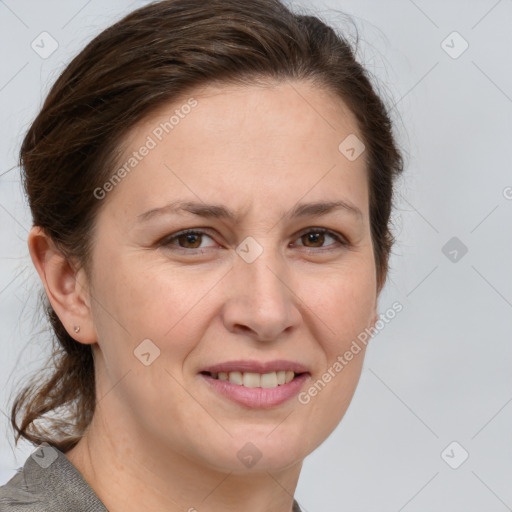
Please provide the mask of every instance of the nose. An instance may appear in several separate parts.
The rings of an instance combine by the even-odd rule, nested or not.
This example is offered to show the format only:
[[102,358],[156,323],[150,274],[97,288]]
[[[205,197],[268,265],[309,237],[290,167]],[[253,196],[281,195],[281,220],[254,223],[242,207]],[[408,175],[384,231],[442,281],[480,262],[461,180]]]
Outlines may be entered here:
[[229,273],[228,296],[223,306],[222,317],[226,328],[231,332],[238,334],[244,333],[259,341],[271,342],[283,337],[284,333],[291,334],[298,326],[301,320],[300,307],[300,300],[294,287],[293,275],[283,258],[276,251],[266,246],[261,254],[252,261],[237,255],[233,270]]

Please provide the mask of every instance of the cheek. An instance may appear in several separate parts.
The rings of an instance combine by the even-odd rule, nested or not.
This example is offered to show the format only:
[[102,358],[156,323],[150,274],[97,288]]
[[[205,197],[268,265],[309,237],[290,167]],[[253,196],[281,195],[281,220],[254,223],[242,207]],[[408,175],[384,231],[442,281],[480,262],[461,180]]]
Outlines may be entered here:
[[311,439],[314,444],[311,449],[315,448],[333,432],[343,418],[353,398],[361,373],[361,369],[364,358],[364,346],[359,353],[340,371],[336,371],[336,365],[331,363],[325,368],[325,372],[312,381],[309,387],[305,387],[304,391],[300,394],[300,407],[304,409],[303,415],[310,420],[306,422],[307,431],[302,437]]
[[316,431],[310,435],[324,439],[335,429],[344,415],[352,399],[360,377],[366,349],[366,344],[359,337],[371,324],[375,312],[376,296],[376,286],[374,274],[373,260],[360,255],[357,262],[333,273],[330,279],[323,281],[329,285],[312,287],[301,292],[309,297],[308,304],[317,316],[316,325],[320,331],[314,335],[321,345],[324,358],[322,366],[315,377],[300,396],[301,406],[305,408],[305,414],[316,421]]
[[361,257],[357,265],[347,265],[317,279],[311,276],[302,281],[300,296],[307,297],[306,305],[316,319],[314,323],[319,330],[315,335],[316,339],[322,341],[325,354],[332,361],[325,361],[330,364],[335,357],[346,350],[354,339],[371,324],[375,312],[377,296],[373,264],[371,260]]
[[[105,405],[114,402],[116,397],[137,413],[140,422],[146,424],[146,428],[155,428],[154,417],[159,416],[158,424],[169,425],[171,420],[175,426],[185,429],[188,422],[201,413],[200,407],[193,401],[183,388],[182,365],[188,354],[193,350],[205,327],[204,307],[196,307],[216,280],[212,277],[198,282],[185,273],[165,266],[146,268],[128,258],[123,262],[121,258],[117,261],[111,258],[108,271],[97,275],[96,293],[98,299],[95,303],[94,316],[104,363],[99,384],[112,402],[105,401]],[[143,354],[138,348],[147,338],[155,345],[144,343],[152,364],[144,365],[134,352]],[[111,395],[108,390],[114,387],[116,392]],[[190,284],[191,280],[196,283],[193,288]],[[169,403],[163,408],[166,398]]]
[[179,268],[170,268],[169,264],[164,262],[149,266],[142,264],[133,258],[118,259],[110,258],[109,272],[105,272],[97,280],[96,292],[102,305],[96,308],[95,321],[97,326],[100,344],[102,339],[108,341],[106,349],[110,350],[110,345],[115,346],[118,354],[125,351],[130,357],[135,349],[144,339],[150,339],[161,352],[160,356],[170,356],[173,365],[178,365],[193,347],[196,340],[200,339],[200,333],[204,331],[208,316],[206,311],[211,300],[207,293],[220,278],[212,272],[200,276]]

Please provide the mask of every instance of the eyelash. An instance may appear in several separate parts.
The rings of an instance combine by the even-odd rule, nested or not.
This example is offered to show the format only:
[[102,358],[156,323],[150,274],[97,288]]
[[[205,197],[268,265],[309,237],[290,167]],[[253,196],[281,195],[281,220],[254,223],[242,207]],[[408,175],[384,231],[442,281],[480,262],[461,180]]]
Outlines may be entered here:
[[[191,249],[177,246],[171,242],[177,239],[188,234],[192,234],[196,235],[205,236],[212,238],[207,232],[199,229],[187,229],[189,230],[184,230],[163,238],[156,244],[160,247],[170,248],[170,250],[191,253],[198,250],[201,254],[206,249],[196,248]],[[324,228],[308,228],[307,230],[300,232],[297,238],[299,239],[310,233],[321,234],[327,234],[338,242],[341,245],[337,247],[328,248],[318,247],[320,248],[308,247],[303,246],[306,251],[318,252],[319,251],[328,251],[346,247],[350,245],[341,235],[331,230]],[[176,247],[170,247],[174,245]]]

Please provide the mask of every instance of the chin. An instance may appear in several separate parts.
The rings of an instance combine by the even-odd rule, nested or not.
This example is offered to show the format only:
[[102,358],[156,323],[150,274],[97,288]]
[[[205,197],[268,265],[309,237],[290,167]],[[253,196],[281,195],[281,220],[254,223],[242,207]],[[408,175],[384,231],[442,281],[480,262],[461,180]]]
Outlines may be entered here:
[[279,433],[275,432],[269,436],[268,432],[257,434],[252,433],[234,438],[230,438],[226,447],[222,447],[218,457],[209,462],[219,470],[233,472],[239,474],[251,472],[272,472],[279,471],[300,463],[306,456],[304,442],[299,439],[294,440],[284,431]]

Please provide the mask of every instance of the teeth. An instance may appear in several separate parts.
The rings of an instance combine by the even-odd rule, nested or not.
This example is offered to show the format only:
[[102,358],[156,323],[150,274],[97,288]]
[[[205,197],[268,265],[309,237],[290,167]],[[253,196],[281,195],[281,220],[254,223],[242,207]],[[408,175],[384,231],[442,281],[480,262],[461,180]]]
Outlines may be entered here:
[[261,378],[260,374],[248,372],[244,372],[246,373],[243,373],[243,385],[246,387],[250,387],[252,388],[257,387],[261,387]]
[[228,375],[228,379],[231,383],[239,385],[243,385],[243,376],[241,372],[229,372]]
[[211,376],[220,380],[228,381],[234,384],[252,388],[258,387],[267,388],[274,388],[280,385],[291,382],[296,374],[292,371],[280,371],[261,374],[250,372],[242,372],[234,371],[229,373],[225,372],[212,373]]
[[275,372],[265,374],[261,375],[260,379],[261,387],[264,388],[272,388],[277,387],[278,384],[277,373]]

